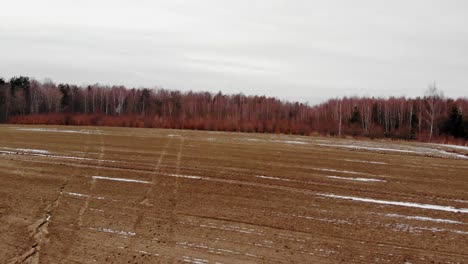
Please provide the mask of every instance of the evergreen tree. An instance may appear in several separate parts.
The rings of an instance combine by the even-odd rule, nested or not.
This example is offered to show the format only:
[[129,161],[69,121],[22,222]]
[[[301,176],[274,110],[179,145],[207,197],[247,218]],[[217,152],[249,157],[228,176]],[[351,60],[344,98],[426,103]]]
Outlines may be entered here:
[[361,115],[359,111],[357,106],[356,105],[353,109],[353,111],[349,120],[349,123],[352,124],[360,123],[361,121]]

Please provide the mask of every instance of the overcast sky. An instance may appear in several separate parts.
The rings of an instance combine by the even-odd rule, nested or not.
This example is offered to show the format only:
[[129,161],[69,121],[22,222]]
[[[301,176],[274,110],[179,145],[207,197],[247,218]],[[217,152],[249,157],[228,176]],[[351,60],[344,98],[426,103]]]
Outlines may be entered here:
[[160,87],[171,89],[189,90],[267,95],[292,100],[308,101],[313,104],[331,97],[357,95],[380,96],[421,96],[428,84],[435,81],[448,97],[468,96],[468,0],[344,0],[340,1],[286,0],[201,0],[194,1],[170,0],[165,1],[123,0],[54,0],[48,1],[28,0],[14,0],[1,2],[0,29],[0,76],[7,78],[16,75],[26,75],[41,80],[48,77],[57,82],[67,82],[77,84],[122,84],[134,87]]

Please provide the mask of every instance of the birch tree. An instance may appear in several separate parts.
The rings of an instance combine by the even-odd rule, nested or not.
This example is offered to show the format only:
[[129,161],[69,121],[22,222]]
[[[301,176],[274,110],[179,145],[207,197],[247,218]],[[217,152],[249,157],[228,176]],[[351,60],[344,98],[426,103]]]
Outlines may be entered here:
[[434,123],[436,118],[436,114],[438,111],[439,102],[443,97],[443,92],[437,88],[435,83],[433,83],[433,84],[429,86],[425,93],[425,101],[426,105],[425,112],[425,119],[427,124],[429,128],[429,142],[432,139],[434,130]]

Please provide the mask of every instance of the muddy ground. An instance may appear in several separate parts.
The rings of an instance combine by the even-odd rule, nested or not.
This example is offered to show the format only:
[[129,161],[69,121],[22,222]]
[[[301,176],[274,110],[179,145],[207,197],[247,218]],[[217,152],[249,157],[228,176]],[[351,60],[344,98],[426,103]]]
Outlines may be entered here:
[[468,263],[468,148],[404,142],[362,141],[329,138],[149,129],[86,127],[0,126],[0,263],[280,263]]

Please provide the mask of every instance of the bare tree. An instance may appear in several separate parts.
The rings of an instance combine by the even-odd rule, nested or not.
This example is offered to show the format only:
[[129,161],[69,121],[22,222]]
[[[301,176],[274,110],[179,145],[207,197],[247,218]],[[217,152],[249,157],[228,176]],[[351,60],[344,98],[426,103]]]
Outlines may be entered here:
[[338,134],[340,138],[341,137],[342,129],[342,110],[341,99],[339,102],[339,130]]
[[435,82],[433,84],[429,86],[425,93],[425,101],[426,105],[425,112],[425,118],[426,122],[429,127],[429,142],[432,138],[434,129],[434,123],[438,109],[439,103],[440,101],[443,97],[443,92],[437,88]]

